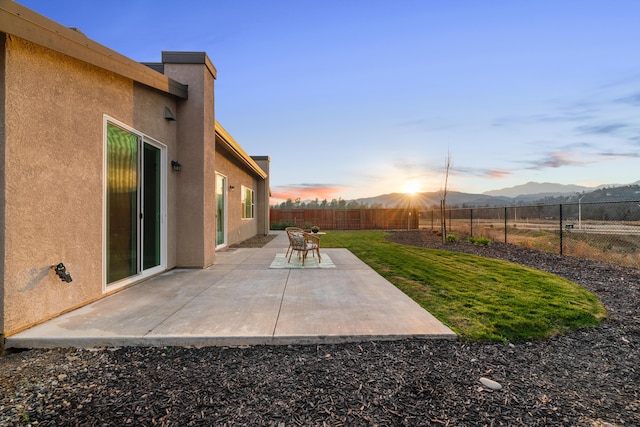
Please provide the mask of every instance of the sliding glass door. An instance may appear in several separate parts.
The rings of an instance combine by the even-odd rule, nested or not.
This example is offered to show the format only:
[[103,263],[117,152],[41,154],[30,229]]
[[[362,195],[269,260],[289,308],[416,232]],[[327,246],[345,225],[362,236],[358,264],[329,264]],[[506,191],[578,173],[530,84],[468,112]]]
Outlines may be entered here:
[[143,160],[142,212],[143,232],[142,240],[143,246],[143,268],[144,270],[161,265],[161,150],[145,142],[143,150],[144,151]]
[[106,283],[110,284],[145,272],[156,267],[162,267],[163,231],[162,227],[163,207],[163,156],[162,147],[147,140],[142,135],[107,122],[106,132]]
[[226,237],[226,225],[227,213],[226,215],[227,195],[226,191],[227,185],[227,177],[216,173],[216,249],[225,246],[227,242]]

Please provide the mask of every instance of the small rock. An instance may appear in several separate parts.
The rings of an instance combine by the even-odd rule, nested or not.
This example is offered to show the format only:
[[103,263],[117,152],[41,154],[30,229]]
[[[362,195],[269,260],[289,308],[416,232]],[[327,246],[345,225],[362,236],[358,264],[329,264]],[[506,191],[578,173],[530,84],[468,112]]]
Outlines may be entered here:
[[500,390],[503,386],[499,383],[490,379],[481,376],[480,381],[483,385],[484,386],[492,390]]
[[67,378],[67,374],[59,374],[58,376],[58,380],[61,381],[65,380]]

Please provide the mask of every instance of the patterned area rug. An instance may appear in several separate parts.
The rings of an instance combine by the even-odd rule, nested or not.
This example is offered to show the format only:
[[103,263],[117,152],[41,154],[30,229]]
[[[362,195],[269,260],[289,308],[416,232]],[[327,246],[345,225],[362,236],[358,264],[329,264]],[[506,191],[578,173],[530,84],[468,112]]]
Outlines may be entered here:
[[294,253],[289,264],[288,259],[284,254],[278,254],[277,253],[269,268],[276,269],[298,269],[305,268],[303,269],[324,268],[337,268],[329,256],[325,254],[321,254],[322,258],[320,263],[318,263],[318,257],[313,257],[310,253],[306,258],[304,266],[302,264],[302,259],[300,258]]

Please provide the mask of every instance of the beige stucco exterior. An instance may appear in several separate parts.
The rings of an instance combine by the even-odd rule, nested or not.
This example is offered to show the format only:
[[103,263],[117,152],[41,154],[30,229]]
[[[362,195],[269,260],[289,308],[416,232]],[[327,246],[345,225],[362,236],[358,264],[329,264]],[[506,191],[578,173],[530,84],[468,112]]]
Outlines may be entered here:
[[[256,216],[250,220],[241,219],[240,198],[228,193],[227,243],[231,244],[269,230],[262,225],[268,222],[268,157],[258,157],[261,166],[243,151],[215,120],[214,99],[215,68],[205,53],[164,52],[162,63],[143,65],[122,56],[13,2],[0,0],[0,240],[0,251],[3,261],[0,267],[0,338],[105,296],[118,289],[105,284],[105,123],[112,122],[132,129],[164,147],[164,226],[167,232],[162,247],[165,270],[177,267],[203,268],[215,263],[216,238],[216,173],[223,173],[235,187],[248,186],[256,192]],[[71,283],[62,282],[50,267],[62,261],[74,279]],[[173,159],[180,162],[182,171],[173,172],[170,163]],[[145,278],[141,276],[127,281],[127,286]]]
[[[177,215],[178,227],[181,231],[177,238],[177,262],[183,267],[199,267],[212,265],[215,257],[215,141],[214,90],[215,70],[205,54],[192,54],[197,58],[190,58],[184,54],[163,55],[164,73],[170,77],[189,85],[189,102],[180,102],[177,111],[178,120],[177,124],[180,141],[177,156],[183,167],[179,177],[181,181],[176,203],[180,206],[190,206],[190,209],[181,209]],[[165,63],[165,56],[170,61],[185,61],[185,63]],[[200,62],[191,64],[194,59]]]
[[[227,177],[227,198],[228,202],[227,219],[227,244],[235,244],[258,234],[267,235],[270,228],[264,228],[264,223],[269,224],[268,186],[269,158],[265,156],[253,161],[252,167],[265,175],[258,174],[249,167],[244,166],[238,157],[244,158],[246,155],[231,136],[217,123],[216,132],[216,173]],[[254,190],[254,196],[255,210],[253,219],[242,219],[242,187],[247,187]]]

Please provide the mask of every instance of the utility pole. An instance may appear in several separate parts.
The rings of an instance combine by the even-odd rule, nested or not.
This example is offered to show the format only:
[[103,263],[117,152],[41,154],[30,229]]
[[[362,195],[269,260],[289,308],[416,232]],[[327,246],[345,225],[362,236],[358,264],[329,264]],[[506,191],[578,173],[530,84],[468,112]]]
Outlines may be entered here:
[[584,195],[579,198],[579,229],[582,230],[581,219],[582,221],[581,208],[581,200],[586,196]]

